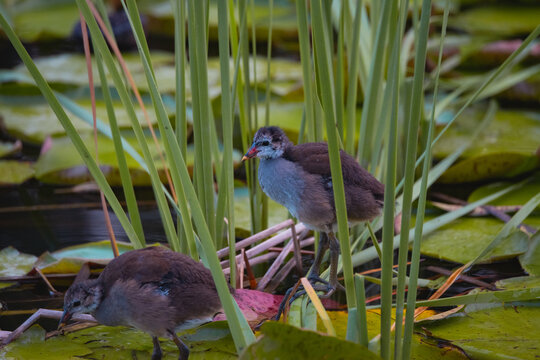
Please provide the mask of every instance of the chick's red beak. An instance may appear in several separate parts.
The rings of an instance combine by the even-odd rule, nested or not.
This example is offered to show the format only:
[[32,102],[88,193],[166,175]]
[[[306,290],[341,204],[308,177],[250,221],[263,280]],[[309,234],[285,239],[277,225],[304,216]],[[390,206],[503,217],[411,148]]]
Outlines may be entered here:
[[247,160],[256,156],[258,152],[256,145],[252,145],[246,154],[243,156],[242,161],[243,161]]

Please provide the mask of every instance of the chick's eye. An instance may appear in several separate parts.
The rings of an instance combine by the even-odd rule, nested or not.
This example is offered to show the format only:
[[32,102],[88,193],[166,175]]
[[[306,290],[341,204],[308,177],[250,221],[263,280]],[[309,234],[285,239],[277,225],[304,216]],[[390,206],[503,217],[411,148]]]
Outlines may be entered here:
[[74,307],[77,307],[81,305],[81,302],[77,300],[77,302],[76,300],[73,304]]
[[262,146],[266,146],[270,145],[270,142],[267,140],[263,141],[261,144]]

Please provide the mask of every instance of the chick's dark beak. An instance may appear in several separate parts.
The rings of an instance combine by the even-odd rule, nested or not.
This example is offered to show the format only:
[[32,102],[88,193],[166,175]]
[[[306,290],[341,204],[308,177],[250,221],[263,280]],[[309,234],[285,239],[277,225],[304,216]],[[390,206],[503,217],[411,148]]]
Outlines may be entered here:
[[58,326],[58,330],[62,329],[71,318],[72,316],[73,315],[66,310],[64,310],[64,311],[61,318]]
[[254,144],[253,144],[245,155],[243,156],[242,161],[245,161],[256,156],[258,152],[257,146]]

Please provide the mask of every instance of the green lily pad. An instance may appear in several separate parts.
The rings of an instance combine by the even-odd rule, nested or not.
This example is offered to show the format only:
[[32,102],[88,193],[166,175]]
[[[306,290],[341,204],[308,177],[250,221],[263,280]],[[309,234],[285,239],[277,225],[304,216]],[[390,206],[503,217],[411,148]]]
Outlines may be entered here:
[[[108,359],[120,359],[131,358],[133,351],[142,358],[146,358],[151,354],[153,347],[152,341],[149,335],[134,329],[123,327],[115,327],[99,326],[67,334],[65,341],[74,343],[87,344],[93,354],[87,358],[102,358],[102,354]],[[190,359],[232,359],[236,358],[236,350],[226,322],[222,321],[203,325],[196,329],[186,331],[179,335],[190,349]],[[178,349],[172,341],[164,339],[160,339],[164,359],[178,359]]]
[[[430,360],[434,359],[457,360],[467,360],[465,356],[454,348],[446,346],[444,343],[430,342],[418,334],[414,333],[411,349],[411,359],[416,360]],[[338,338],[346,339],[348,315],[346,311],[330,311],[328,314],[332,322]],[[368,339],[371,339],[380,333],[380,320],[381,318],[380,309],[372,309],[367,311],[367,321]],[[420,315],[420,319],[430,317],[436,312],[429,310]],[[319,320],[318,325],[319,331],[324,331],[324,326]],[[395,317],[395,307],[392,316]]]
[[[94,180],[79,154],[68,137],[54,137],[43,147],[47,150],[42,152],[35,165],[37,179],[45,183],[62,184],[77,184]],[[122,185],[113,141],[109,138],[104,136],[98,136],[98,156],[101,169],[111,185]],[[126,155],[127,163],[134,185],[150,185],[150,177],[141,165],[130,156]],[[162,181],[166,181],[163,162],[153,139],[148,133],[147,143],[151,155]],[[82,139],[90,153],[94,156],[94,142],[92,133],[81,134]],[[140,155],[140,147],[134,135],[126,131],[122,135]],[[194,148],[191,144],[187,149],[187,154],[185,161],[189,169],[192,169],[194,158]],[[233,150],[233,160],[235,164],[240,163],[241,153]],[[159,148],[164,149],[162,143]]]
[[24,275],[30,271],[33,267],[37,259],[37,257],[33,255],[21,253],[13,247],[10,246],[5,248],[0,251],[0,276],[19,276]]
[[505,36],[526,35],[533,31],[538,24],[538,20],[540,17],[540,7],[536,6],[517,6],[513,4],[504,5],[496,4],[498,5],[476,7],[465,11],[453,17],[450,21],[450,25],[463,29],[468,32],[478,34],[482,34],[494,36]]
[[[493,121],[464,153],[461,160],[448,169],[438,180],[443,183],[456,183],[477,181],[495,178],[509,178],[530,171],[538,167],[540,163],[540,159],[537,153],[539,145],[538,140],[540,136],[540,119],[536,114],[516,111],[498,111]],[[462,115],[436,145],[434,149],[434,157],[441,159],[447,156],[468,139],[474,128],[478,126],[481,114],[473,111],[469,111]]]
[[0,185],[16,185],[21,184],[33,177],[35,172],[33,163],[11,160],[0,160]]
[[[109,239],[101,241],[93,242],[78,245],[70,246],[51,253],[47,252],[41,255],[35,266],[39,268],[43,273],[77,273],[84,262],[89,262],[100,263],[105,265],[114,257]],[[132,244],[121,242],[117,242],[118,249],[120,254],[133,249]]]
[[3,348],[0,348],[0,358],[7,360],[30,359],[40,359],[61,360],[79,358],[91,354],[91,350],[84,344],[63,341],[63,339],[57,337],[45,340],[45,330],[38,325],[34,325],[24,333],[20,338]]
[[[534,180],[517,189],[510,192],[500,197],[489,203],[490,205],[499,206],[507,206],[524,205],[531,197],[540,192],[540,176]],[[498,182],[478,187],[469,195],[468,202],[473,202],[495,193],[512,184],[509,182]],[[540,207],[536,208],[540,210]]]
[[520,257],[520,262],[523,268],[531,275],[540,276],[540,230],[532,238],[529,245],[527,252]]
[[21,150],[22,146],[22,144],[19,140],[13,143],[0,141],[0,158],[13,153]]
[[[465,263],[475,258],[494,238],[504,225],[502,221],[491,218],[474,218],[466,217],[454,221],[423,237],[421,248],[421,253],[425,255],[459,263]],[[486,262],[494,261],[517,256],[527,251],[529,241],[527,235],[519,231],[515,231],[493,250],[483,261]]]
[[[36,325],[24,334],[21,338],[0,350],[0,358],[5,359],[43,359],[64,360],[76,358],[81,359],[113,359],[149,358],[152,352],[153,346],[152,341],[149,335],[137,330],[125,327],[115,327],[99,326],[85,329],[62,336],[57,336],[44,341],[45,331]],[[232,338],[225,322],[217,322],[208,324],[180,335],[182,339],[190,349],[190,359],[237,359],[236,352]],[[172,341],[165,339],[160,339],[164,359],[178,359],[178,350]]]
[[477,359],[537,359],[540,355],[540,349],[538,341],[540,337],[540,329],[537,325],[540,321],[540,308],[532,306],[507,306],[486,308],[476,311],[467,311],[450,316],[442,320],[424,321],[417,330],[425,332],[427,337],[434,337],[448,341],[464,350],[470,358]]
[[265,322],[261,328],[261,335],[256,342],[247,347],[241,354],[240,359],[244,360],[253,359],[297,359],[306,358],[319,359],[323,353],[325,359],[379,359],[379,357],[364,347],[355,343],[343,340],[336,337],[326,336],[313,331],[303,330],[290,325],[277,322]]
[[23,42],[50,41],[56,39],[67,38],[70,34],[73,28],[79,19],[79,14],[77,6],[73,1],[66,0],[42,1],[31,1],[20,2],[19,6],[8,6],[8,10],[14,13],[13,18],[14,28],[18,36]]
[[[297,42],[297,23],[295,7],[290,1],[278,0],[274,2],[273,12],[272,31],[273,42],[278,45],[283,45],[282,43],[288,40]],[[170,2],[166,1],[153,1],[140,6],[141,11],[148,15],[148,30],[150,34],[161,37],[165,36],[171,38],[174,34],[174,22]],[[269,13],[268,2],[258,0],[254,2],[254,17],[251,16],[251,9],[247,21],[247,26],[250,30],[253,22],[255,25],[255,35],[257,39],[263,41],[267,40],[269,23]],[[217,41],[218,37],[218,14],[217,1],[211,0],[209,3],[208,23],[209,27],[209,39]],[[238,12],[235,19],[239,19]],[[249,30],[249,37],[253,34]]]
[[[49,135],[60,135],[65,134],[65,130],[50,107],[39,98],[25,96],[16,98],[6,97],[0,98],[0,115],[9,133],[22,140],[36,144],[41,144]],[[114,102],[115,112],[119,127],[123,128],[131,126],[131,122],[125,109],[120,102]],[[92,126],[74,116],[69,117],[75,128],[82,132],[92,132]],[[105,102],[97,100],[96,105],[97,117],[108,125],[108,118]],[[140,123],[144,128],[147,124],[142,109],[136,106],[135,111]],[[89,99],[76,100],[78,105],[86,109],[91,115],[91,103]],[[148,107],[148,111],[152,125],[156,123],[156,119],[151,107]],[[71,113],[67,111],[68,115]]]
[[499,280],[495,284],[498,289],[507,290],[512,290],[527,289],[536,287],[540,287],[540,276],[519,276],[521,277],[516,277]]
[[[235,227],[243,229],[251,229],[251,213],[249,201],[250,201],[249,192],[246,186],[241,188],[235,188],[235,199],[234,203],[235,219]],[[271,226],[280,223],[288,218],[288,211],[286,208],[270,199],[268,201],[268,226]]]

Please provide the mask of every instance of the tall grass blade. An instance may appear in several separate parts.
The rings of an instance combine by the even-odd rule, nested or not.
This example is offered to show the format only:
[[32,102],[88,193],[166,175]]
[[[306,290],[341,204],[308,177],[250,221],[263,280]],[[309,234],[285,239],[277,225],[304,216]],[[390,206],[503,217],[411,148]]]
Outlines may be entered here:
[[[423,112],[423,88],[428,36],[429,32],[429,23],[431,12],[431,0],[424,0],[422,4],[422,9],[420,23],[415,42],[416,51],[415,56],[413,85],[411,102],[409,126],[407,130],[405,169],[405,177],[401,218],[401,227],[399,251],[398,284],[396,298],[397,304],[396,308],[394,357],[397,359],[401,358],[402,345],[402,328],[408,252],[409,234],[413,196],[413,187],[415,179],[415,162],[417,151],[419,125]],[[427,188],[423,188],[420,196],[421,202],[426,195]]]
[[105,196],[131,242],[137,248],[145,247],[144,240],[140,239],[135,231],[117,198],[100,169],[97,165],[84,143],[51,89],[39,71],[26,50],[5,18],[3,12],[0,12],[0,26],[3,30],[33,78],[36,84],[56,115],[60,123],[61,123],[87,167]]

